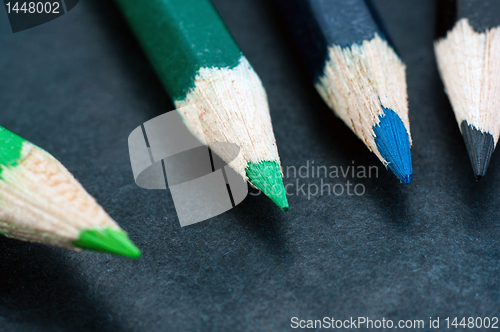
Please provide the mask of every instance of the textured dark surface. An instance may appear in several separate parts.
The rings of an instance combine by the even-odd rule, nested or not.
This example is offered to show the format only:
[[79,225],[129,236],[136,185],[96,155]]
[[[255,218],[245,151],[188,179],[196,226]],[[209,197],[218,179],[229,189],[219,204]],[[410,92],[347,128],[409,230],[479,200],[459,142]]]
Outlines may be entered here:
[[[361,315],[376,319],[422,319],[428,324],[429,316],[498,316],[500,305],[499,277],[500,269],[499,230],[500,156],[494,153],[487,175],[476,184],[465,146],[437,73],[432,47],[435,8],[432,0],[380,0],[375,2],[407,66],[414,175],[414,181],[404,188],[390,172],[380,167],[378,179],[322,179],[329,184],[364,184],[366,195],[358,196],[289,196],[290,212],[282,213],[268,198],[250,196],[236,208],[212,220],[180,229],[169,191],[145,191],[134,184],[128,158],[127,137],[135,127],[173,107],[115,6],[106,1],[82,1],[66,15],[36,28],[13,35],[5,25],[6,16],[0,12],[0,124],[42,146],[60,160],[119,223],[143,251],[143,257],[137,261],[91,253],[79,253],[0,238],[0,330],[11,331],[290,331],[290,318],[319,319],[325,316],[345,319]],[[347,166],[351,165],[380,166],[379,161],[321,101],[302,68],[290,40],[265,0],[216,0],[216,6],[266,86],[283,166],[301,166],[305,164]],[[301,184],[321,184],[321,178],[298,179]],[[289,176],[284,183],[293,185],[298,180]]]

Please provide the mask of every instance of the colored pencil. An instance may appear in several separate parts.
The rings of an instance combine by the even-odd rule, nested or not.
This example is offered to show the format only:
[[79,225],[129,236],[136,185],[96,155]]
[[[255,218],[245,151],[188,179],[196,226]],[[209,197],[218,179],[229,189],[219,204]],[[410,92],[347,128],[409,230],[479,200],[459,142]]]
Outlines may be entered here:
[[276,0],[279,10],[283,15],[294,40],[317,90],[328,105],[382,162],[385,166],[390,168],[403,184],[409,184],[413,175],[410,150],[411,143],[406,86],[405,66],[387,40],[386,35],[377,23],[370,8],[364,0]]
[[63,165],[45,151],[0,126],[0,233],[7,237],[28,241],[64,247],[76,250],[83,249],[111,253],[136,258],[140,257],[140,252],[130,240],[127,235],[106,213],[74,178]]
[[[168,93],[190,129],[200,140],[204,142],[246,180],[259,189],[283,210],[289,210],[282,178],[281,166],[271,122],[266,94],[261,82],[229,32],[209,0],[151,0],[144,2],[132,0],[116,0],[123,13],[154,67]],[[237,144],[241,150],[237,158],[231,161],[226,152],[209,142],[219,142],[224,141]]]
[[500,133],[500,17],[500,0],[438,0],[437,9],[436,38],[434,46],[439,71],[461,132],[470,158],[475,177],[479,180],[486,172],[493,152],[497,144]]

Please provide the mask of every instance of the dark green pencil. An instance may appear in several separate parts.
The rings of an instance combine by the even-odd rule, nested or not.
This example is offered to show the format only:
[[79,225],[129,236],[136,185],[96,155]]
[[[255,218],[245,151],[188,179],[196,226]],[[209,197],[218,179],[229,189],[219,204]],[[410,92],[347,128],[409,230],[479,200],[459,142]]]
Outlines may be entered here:
[[[201,141],[206,143],[242,177],[261,190],[283,210],[288,210],[288,204],[282,180],[281,166],[271,122],[266,93],[259,78],[232,37],[213,6],[209,0],[152,0],[146,1],[124,0],[116,0],[176,106],[189,128]],[[234,154],[229,153],[212,142],[229,142],[238,145],[240,152],[237,158],[231,161]]]

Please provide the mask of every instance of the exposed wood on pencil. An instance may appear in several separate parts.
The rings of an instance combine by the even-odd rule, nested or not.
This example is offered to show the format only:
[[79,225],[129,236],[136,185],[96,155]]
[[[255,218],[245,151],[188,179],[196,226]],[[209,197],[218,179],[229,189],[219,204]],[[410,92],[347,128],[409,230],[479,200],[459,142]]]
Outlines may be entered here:
[[1,127],[0,128],[0,192],[0,232],[5,236],[23,240],[59,246],[77,250],[81,248],[113,253],[136,258],[140,256],[140,252],[132,243],[121,229],[61,164],[48,153],[27,141]]
[[[439,2],[437,33],[438,38],[435,42],[435,52],[439,71],[469,154],[474,174],[478,179],[485,175],[492,154],[498,141],[500,133],[500,118],[499,114],[500,100],[500,48],[500,28],[496,26],[491,27],[487,24],[500,24],[498,17],[500,12],[495,12],[495,6],[491,1],[443,1]],[[444,34],[445,22],[450,29]],[[484,7],[486,3],[492,3],[492,8]]]

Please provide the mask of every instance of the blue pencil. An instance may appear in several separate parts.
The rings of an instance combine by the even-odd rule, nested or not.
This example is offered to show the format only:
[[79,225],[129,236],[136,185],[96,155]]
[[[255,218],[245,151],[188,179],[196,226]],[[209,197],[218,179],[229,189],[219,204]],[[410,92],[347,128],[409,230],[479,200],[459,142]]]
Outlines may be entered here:
[[364,0],[275,0],[284,16],[301,55],[317,90],[328,105],[383,163],[386,167],[390,168],[403,184],[407,184],[411,181],[413,174],[410,149],[411,141],[409,126],[405,66],[395,51],[387,35],[373,11]]

